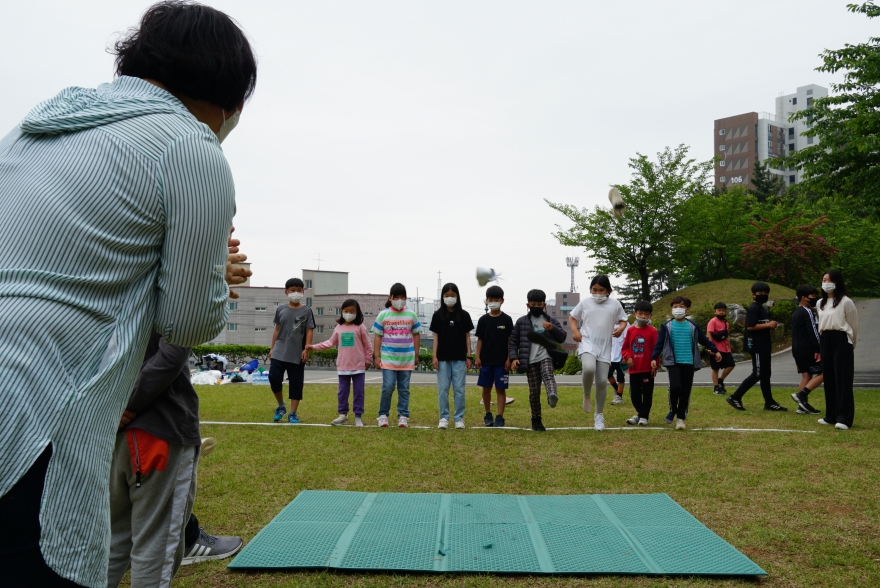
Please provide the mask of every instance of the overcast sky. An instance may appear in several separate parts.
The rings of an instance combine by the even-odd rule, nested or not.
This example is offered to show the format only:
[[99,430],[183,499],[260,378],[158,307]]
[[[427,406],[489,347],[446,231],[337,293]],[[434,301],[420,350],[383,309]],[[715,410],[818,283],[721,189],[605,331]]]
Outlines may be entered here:
[[[491,267],[502,273],[508,311],[517,315],[530,288],[567,291],[570,279],[565,256],[580,255],[577,284],[585,292],[593,269],[586,253],[560,246],[550,234],[564,219],[545,205],[543,198],[582,206],[607,205],[608,187],[629,180],[628,158],[685,142],[700,160],[712,157],[713,119],[751,111],[774,111],[776,96],[810,83],[824,85],[840,79],[815,72],[820,51],[866,40],[873,32],[866,18],[847,13],[845,0],[754,1],[498,2],[331,2],[224,0],[208,3],[237,19],[252,40],[260,62],[256,92],[224,146],[237,185],[237,233],[254,266],[253,284],[276,286],[321,262],[321,269],[349,271],[351,292],[386,293],[393,282],[403,282],[411,295],[435,297],[438,273],[460,286],[465,307],[481,309],[484,295],[474,279],[476,265]],[[33,106],[68,86],[94,87],[112,79],[113,57],[104,50],[120,32],[135,24],[150,2],[125,0],[4,2],[0,24],[0,78],[3,84],[0,135],[15,126]]]

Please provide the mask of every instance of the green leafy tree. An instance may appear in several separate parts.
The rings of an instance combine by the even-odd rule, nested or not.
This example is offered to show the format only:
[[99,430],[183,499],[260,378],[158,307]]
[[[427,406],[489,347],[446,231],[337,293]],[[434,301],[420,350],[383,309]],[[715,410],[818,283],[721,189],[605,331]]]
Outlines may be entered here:
[[846,278],[849,291],[853,296],[880,297],[880,223],[874,217],[857,214],[858,207],[853,202],[847,203],[839,199],[823,198],[811,204],[811,213],[815,215],[824,215],[828,217],[828,222],[819,227],[818,231],[837,251],[831,259],[831,266],[840,269]]
[[689,147],[681,145],[674,149],[668,148],[657,154],[657,161],[651,161],[646,155],[638,154],[628,162],[633,176],[628,184],[615,184],[626,203],[626,209],[621,218],[615,218],[610,209],[596,206],[593,210],[547,201],[548,205],[572,221],[575,226],[565,230],[558,226],[554,235],[561,244],[585,248],[596,262],[596,269],[603,273],[637,276],[641,286],[640,299],[651,299],[651,273],[669,268],[673,262],[683,204],[693,196],[710,190],[709,176],[715,165],[714,160],[700,162],[688,157]]
[[[804,172],[804,181],[796,187],[801,192],[860,199],[873,215],[880,215],[880,37],[870,37],[867,42],[854,45],[846,44],[843,49],[827,50],[820,54],[823,63],[815,70],[828,73],[845,72],[843,82],[831,84],[833,95],[814,99],[810,108],[791,114],[791,120],[806,120],[809,127],[803,135],[819,137],[819,142],[775,161],[772,165],[779,168],[801,168]],[[871,1],[861,4],[849,4],[848,10],[871,19],[880,16],[880,8]]]
[[758,202],[765,202],[780,197],[785,189],[785,184],[784,179],[777,174],[772,173],[767,166],[766,166],[759,161],[755,163],[752,178],[752,183],[755,187],[753,193]]

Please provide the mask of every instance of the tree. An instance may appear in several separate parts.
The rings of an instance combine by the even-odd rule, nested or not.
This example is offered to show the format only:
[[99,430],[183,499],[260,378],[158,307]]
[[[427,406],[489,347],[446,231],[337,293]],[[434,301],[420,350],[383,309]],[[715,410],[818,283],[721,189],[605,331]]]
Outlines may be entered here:
[[[678,276],[664,269],[653,272],[649,277],[650,296],[647,300],[656,300],[677,289],[679,285]],[[617,299],[621,302],[627,312],[633,312],[635,303],[639,300],[643,300],[642,284],[640,278],[634,275],[628,275],[624,284],[621,286],[614,285]]]
[[[855,45],[846,44],[843,49],[827,50],[820,54],[823,64],[815,69],[822,72],[846,71],[843,83],[830,84],[834,95],[814,99],[810,108],[791,114],[791,121],[805,120],[809,128],[803,135],[821,138],[819,143],[773,161],[772,166],[779,168],[801,168],[804,172],[804,181],[796,187],[800,191],[822,195],[861,199],[874,216],[880,214],[880,37],[870,37],[868,42]],[[868,18],[880,17],[880,9],[872,0],[859,5],[851,4],[846,7],[850,12],[863,14]]]
[[812,203],[811,212],[818,215],[825,215],[830,219],[817,230],[837,251],[831,259],[831,266],[837,268],[844,274],[850,294],[855,296],[880,297],[880,222],[869,216],[856,214],[855,207],[837,199],[824,198]]
[[785,184],[784,179],[777,174],[772,173],[767,166],[758,161],[754,164],[754,170],[752,178],[752,183],[755,187],[752,192],[755,196],[758,202],[765,202],[779,197],[783,192],[785,188]]
[[609,208],[595,207],[592,211],[565,204],[546,202],[575,224],[572,228],[565,230],[558,226],[554,235],[561,244],[585,248],[597,263],[597,270],[604,273],[637,276],[641,286],[640,299],[650,300],[651,292],[650,275],[656,271],[667,270],[672,266],[683,203],[696,194],[707,192],[710,188],[709,175],[715,164],[714,160],[700,162],[688,157],[688,146],[680,145],[674,151],[668,147],[657,155],[657,162],[652,162],[646,155],[638,154],[628,162],[633,174],[629,184],[616,184],[627,206],[622,218],[615,218]]
[[827,217],[821,217],[807,224],[797,224],[791,221],[800,221],[802,212],[794,217],[775,222],[764,219],[750,223],[757,230],[750,236],[755,240],[742,245],[742,264],[753,271],[756,278],[775,282],[794,288],[801,284],[814,282],[828,266],[833,256],[838,250],[830,245],[824,238],[816,234],[816,228],[827,222]]

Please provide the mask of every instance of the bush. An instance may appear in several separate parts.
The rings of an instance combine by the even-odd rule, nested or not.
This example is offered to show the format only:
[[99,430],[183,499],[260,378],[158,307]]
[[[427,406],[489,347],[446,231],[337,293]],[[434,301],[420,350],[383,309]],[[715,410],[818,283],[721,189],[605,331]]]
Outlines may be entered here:
[[577,353],[570,353],[567,359],[565,364],[562,369],[557,371],[558,374],[565,375],[576,375],[582,368],[581,362],[579,360]]
[[790,324],[792,316],[798,304],[792,300],[777,300],[773,306],[769,308],[769,313],[772,320],[785,323]]

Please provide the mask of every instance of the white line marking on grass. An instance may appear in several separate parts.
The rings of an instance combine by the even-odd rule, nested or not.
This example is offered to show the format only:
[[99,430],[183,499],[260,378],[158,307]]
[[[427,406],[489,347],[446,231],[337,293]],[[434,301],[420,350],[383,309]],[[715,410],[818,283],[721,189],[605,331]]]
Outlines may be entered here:
[[728,427],[730,428],[695,428],[690,430],[697,431],[714,431],[737,432],[771,432],[794,433],[816,433],[816,430],[798,430],[776,429],[760,429],[738,428]]

